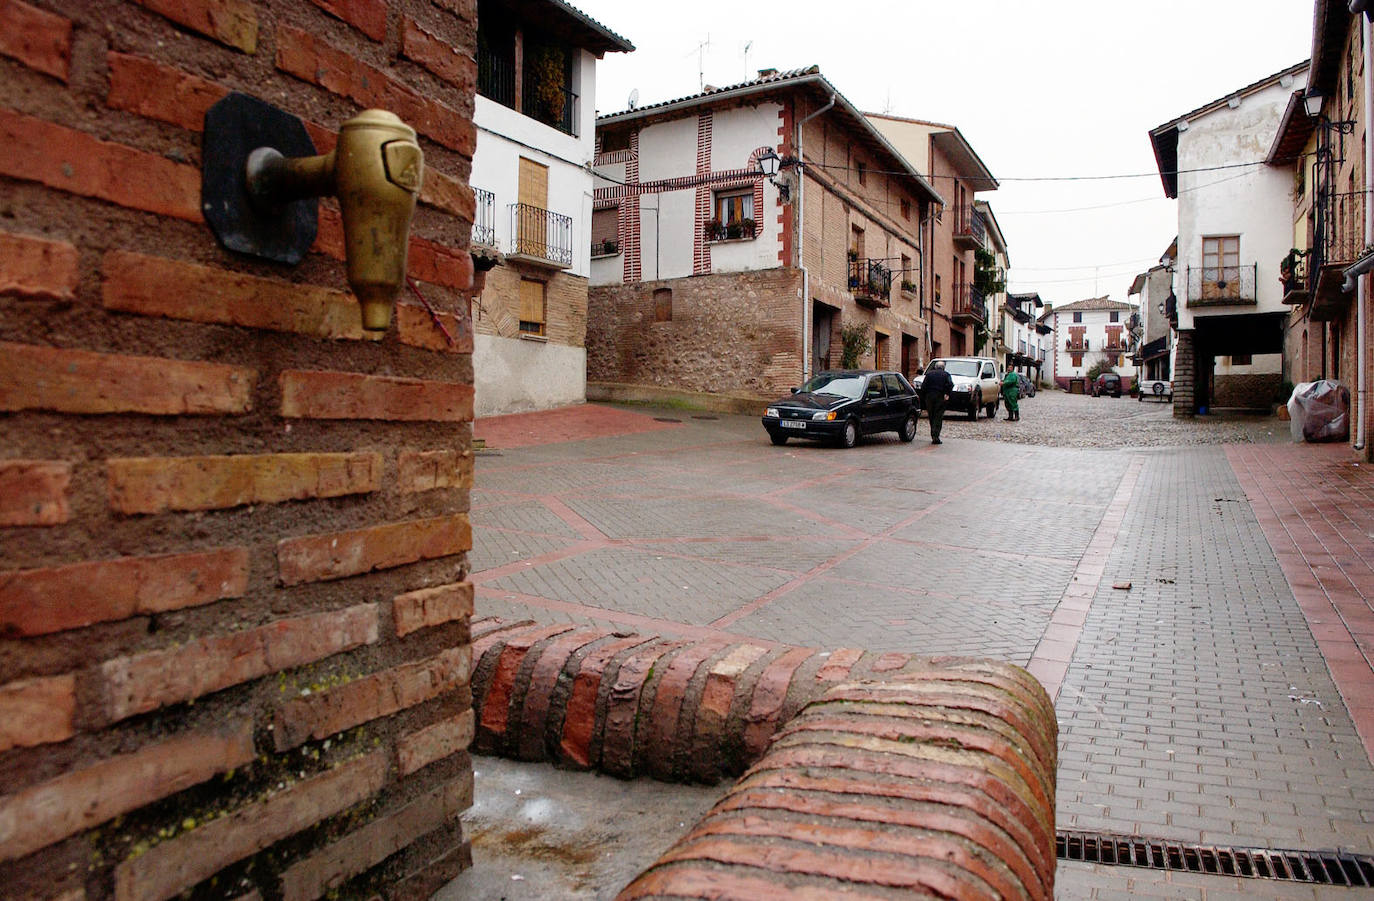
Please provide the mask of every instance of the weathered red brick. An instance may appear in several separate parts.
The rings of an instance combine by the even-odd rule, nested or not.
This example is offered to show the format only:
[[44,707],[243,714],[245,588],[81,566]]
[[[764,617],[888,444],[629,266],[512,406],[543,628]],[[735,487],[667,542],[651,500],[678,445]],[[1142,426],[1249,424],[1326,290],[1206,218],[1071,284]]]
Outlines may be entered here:
[[532,670],[524,700],[521,718],[522,727],[517,738],[516,754],[523,760],[546,760],[545,745],[552,695],[560,684],[563,671],[572,656],[580,649],[604,637],[606,633],[600,630],[580,630],[559,636],[542,650]]
[[258,26],[256,12],[249,0],[135,0],[141,5],[177,23],[248,54],[256,53]]
[[[834,883],[799,884],[792,873],[785,886],[775,877],[753,875],[756,871],[744,868],[730,869],[712,866],[709,861],[679,863],[652,869],[642,874],[616,896],[616,901],[634,901],[638,899],[677,896],[688,898],[766,898],[784,896],[791,901],[832,901],[841,891]],[[891,895],[865,893],[859,886],[844,885],[842,891],[844,901],[879,901]]]
[[67,462],[23,460],[0,460],[0,526],[48,526],[67,522],[69,517],[69,495],[72,466]]
[[[78,251],[71,243],[0,231],[0,294],[15,294],[26,297],[64,299],[74,299],[79,280]],[[0,37],[5,33],[0,24]],[[8,0],[0,0],[1,7]]]
[[471,223],[475,216],[475,195],[465,180],[454,177],[434,167],[427,164],[419,197],[419,201],[457,217],[465,223]]
[[113,722],[169,704],[190,700],[274,672],[313,662],[379,640],[377,604],[362,604],[340,610],[278,620],[261,627],[195,640],[173,647],[108,661],[98,668],[106,720]]
[[438,489],[461,488],[472,488],[473,456],[469,449],[457,450],[421,451],[403,451],[398,454],[398,467],[397,488],[403,493],[413,493]]
[[475,730],[475,712],[470,708],[461,713],[402,737],[397,743],[397,762],[400,775],[408,775],[438,760],[443,759],[469,747],[473,739]]
[[380,453],[303,453],[162,458],[116,458],[108,461],[110,508],[125,514],[146,514],[173,511],[220,509],[243,505],[279,503],[284,501],[368,493],[379,490],[383,464]]
[[444,146],[470,158],[475,148],[475,128],[469,118],[437,101],[428,98],[384,72],[364,63],[345,51],[331,46],[311,33],[291,27],[280,27],[277,31],[278,48],[276,66],[281,70],[366,106],[380,107],[393,111],[414,128]]
[[[636,725],[639,719],[641,697],[649,674],[657,663],[665,654],[684,646],[687,642],[664,642],[638,649],[620,665],[608,696],[600,750],[600,770],[626,778],[635,775],[638,768],[635,740]],[[688,647],[683,653],[689,653],[693,649]]]
[[31,678],[0,685],[0,753],[15,747],[29,747],[66,740],[74,734],[75,694],[75,677],[70,674],[56,676]]
[[767,649],[754,645],[740,645],[711,667],[697,711],[698,722],[707,717],[723,723],[729,713],[734,698],[736,686],[740,677],[755,662],[767,653]]
[[102,302],[107,309],[153,316],[281,331],[331,339],[378,340],[382,337],[362,331],[360,305],[350,293],[311,285],[252,276],[234,271],[142,254],[115,251],[104,256]]
[[269,796],[155,846],[142,855],[125,860],[115,870],[115,901],[147,901],[172,897],[212,876],[219,870],[375,795],[385,785],[388,761],[385,751],[378,750],[320,775],[307,778]]
[[864,649],[848,648],[841,648],[832,653],[825,664],[820,668],[816,675],[817,681],[840,681],[848,677],[852,667],[863,657]]
[[417,630],[463,619],[471,616],[473,612],[473,583],[465,581],[406,593],[393,598],[392,611],[397,636],[402,637]]
[[471,527],[466,513],[384,524],[356,530],[286,539],[278,543],[277,554],[281,582],[288,586],[308,582],[338,579],[471,550]]
[[0,410],[10,411],[44,409],[62,412],[95,414],[128,412],[162,415],[243,413],[250,409],[254,370],[230,365],[174,360],[165,358],[109,354],[0,342]]
[[277,751],[284,751],[310,739],[322,739],[356,726],[409,708],[441,696],[467,683],[471,667],[470,646],[465,645],[449,649],[423,661],[398,666],[310,695],[291,699],[278,706],[274,714],[273,740]]
[[[671,778],[677,775],[676,769],[688,748],[677,745],[677,733],[690,684],[701,665],[712,656],[728,646],[723,642],[703,641],[685,647],[667,666],[657,685],[653,707],[649,714],[649,725],[646,742],[649,756],[647,762],[653,775],[662,779]],[[694,718],[694,710],[687,713],[689,724]]]
[[463,249],[447,247],[421,238],[412,237],[408,254],[408,273],[417,280],[465,291],[473,286],[474,266],[470,253]]
[[[473,350],[473,336],[471,320],[465,311],[453,312],[435,309],[432,315],[422,304],[398,303],[395,312],[398,339],[405,344],[445,353],[471,354]],[[436,316],[443,329],[435,321]]]
[[0,861],[20,857],[123,814],[207,780],[217,774],[253,761],[252,723],[244,721],[221,730],[179,736],[105,760],[0,798]]
[[442,850],[436,856],[424,858],[405,876],[388,888],[388,901],[430,901],[442,888],[459,875],[472,867],[471,841],[463,840],[454,843],[441,845]]
[[466,384],[409,378],[374,376],[348,372],[287,370],[281,373],[282,402],[281,415],[290,418],[383,420],[393,421],[468,422],[473,419],[473,387]]
[[566,706],[559,748],[563,760],[585,768],[591,765],[591,747],[594,736],[597,701],[602,677],[606,668],[615,657],[639,645],[655,640],[652,636],[632,635],[607,643],[583,659],[574,678],[572,690]]
[[755,685],[752,702],[746,715],[745,740],[746,753],[753,759],[763,753],[769,738],[776,728],[793,677],[798,667],[817,653],[814,649],[792,648],[767,666]]
[[476,82],[476,63],[472,57],[440,38],[432,34],[408,17],[403,17],[401,23],[401,54],[418,63],[432,73],[464,91],[474,91]]
[[32,69],[56,77],[65,83],[68,79],[71,51],[72,22],[68,19],[36,8],[19,0],[0,0],[0,54],[12,57]]
[[225,548],[202,552],[144,557],[125,557],[79,563],[58,567],[0,573],[0,634],[12,636],[41,635],[139,615],[204,605],[222,599],[242,596],[248,587],[249,555],[246,548]]
[[382,816],[289,868],[282,876],[283,901],[312,901],[348,878],[373,866],[427,834],[441,827],[472,805],[474,776],[469,772],[430,791],[389,814]]
[[509,639],[501,652],[489,687],[486,692],[481,714],[480,725],[486,737],[494,738],[499,742],[504,740],[506,734],[510,702],[516,691],[515,678],[525,657],[531,648],[539,642],[572,629],[571,625],[556,625],[525,631]]
[[205,113],[229,92],[228,88],[147,58],[110,51],[107,55],[110,85],[106,101],[111,108],[120,109],[197,132],[202,131]]
[[382,0],[311,0],[314,5],[349,24],[376,41],[382,41],[386,38],[387,15],[387,4]]
[[82,132],[0,107],[0,145],[7,149],[0,157],[0,175],[37,182],[62,191],[107,201],[132,209],[198,222],[202,220],[200,208],[200,174],[198,168],[116,143],[102,141]]
[[872,668],[875,673],[880,672],[886,672],[900,669],[907,665],[911,659],[911,655],[903,653],[883,653],[874,664]]

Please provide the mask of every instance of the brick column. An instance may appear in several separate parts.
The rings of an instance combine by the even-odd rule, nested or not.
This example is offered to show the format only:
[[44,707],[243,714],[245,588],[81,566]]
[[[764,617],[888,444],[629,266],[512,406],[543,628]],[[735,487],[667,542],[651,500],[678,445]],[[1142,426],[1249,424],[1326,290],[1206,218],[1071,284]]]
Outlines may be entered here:
[[1194,330],[1180,330],[1177,335],[1175,359],[1175,367],[1173,375],[1173,416],[1181,418],[1190,418],[1195,415],[1196,405],[1196,360]]

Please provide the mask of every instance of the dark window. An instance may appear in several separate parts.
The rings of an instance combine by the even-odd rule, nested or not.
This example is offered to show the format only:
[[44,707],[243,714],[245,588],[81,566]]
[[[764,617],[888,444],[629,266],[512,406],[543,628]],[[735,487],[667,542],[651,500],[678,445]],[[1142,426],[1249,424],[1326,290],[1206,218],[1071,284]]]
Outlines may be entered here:
[[630,146],[630,130],[609,130],[602,133],[601,152],[606,153],[629,150]]
[[856,162],[855,166],[857,171],[858,181],[860,185],[867,185],[867,167],[865,163],[861,162]]
[[1231,361],[1232,365],[1252,365],[1252,354],[1236,354],[1232,356]]
[[482,0],[479,4],[479,21],[477,39],[477,92],[483,96],[498,103],[515,108],[515,83],[514,26],[506,16],[502,4],[488,0]]
[[911,216],[911,205],[909,200],[903,197],[900,201],[900,215],[905,220],[909,220]]
[[1119,311],[1111,311],[1110,314],[1110,322],[1115,323],[1119,322]]
[[1073,312],[1072,317],[1072,321],[1075,323],[1082,323],[1082,312]]
[[672,290],[668,288],[655,289],[653,296],[654,302],[654,312],[655,322],[666,322],[672,320]]

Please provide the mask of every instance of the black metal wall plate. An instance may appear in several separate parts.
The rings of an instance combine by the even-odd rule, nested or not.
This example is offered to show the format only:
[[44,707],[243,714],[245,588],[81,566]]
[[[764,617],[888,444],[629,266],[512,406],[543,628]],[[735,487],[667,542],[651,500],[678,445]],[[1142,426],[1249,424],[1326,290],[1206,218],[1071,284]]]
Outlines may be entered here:
[[246,187],[245,169],[248,156],[257,147],[272,147],[287,157],[313,156],[317,152],[300,119],[254,97],[232,92],[207,111],[204,124],[202,155],[202,212],[221,246],[229,250],[292,265],[299,263],[315,240],[318,224],[318,201],[312,197],[284,204],[275,210],[263,210],[251,203]]

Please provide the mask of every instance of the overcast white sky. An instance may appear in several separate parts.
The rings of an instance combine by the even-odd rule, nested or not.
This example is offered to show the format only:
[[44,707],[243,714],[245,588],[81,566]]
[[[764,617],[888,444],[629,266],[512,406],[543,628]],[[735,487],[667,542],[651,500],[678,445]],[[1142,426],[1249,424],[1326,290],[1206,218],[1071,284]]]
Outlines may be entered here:
[[[638,89],[642,105],[698,92],[698,45],[710,38],[702,57],[705,83],[723,87],[754,77],[758,68],[793,69],[814,64],[857,108],[956,124],[1001,183],[999,191],[978,195],[990,201],[1010,248],[1012,291],[1036,290],[1056,305],[1104,293],[1124,301],[1132,277],[1155,262],[1176,233],[1175,203],[1164,198],[1147,132],[1163,122],[1309,57],[1313,0],[889,0],[798,0],[788,3],[729,0],[571,0],[572,4],[637,46],[633,54],[609,54],[598,67],[597,107],[601,114],[623,110],[631,90]],[[1012,179],[1150,173],[1150,177],[1078,182],[1025,182]]]

